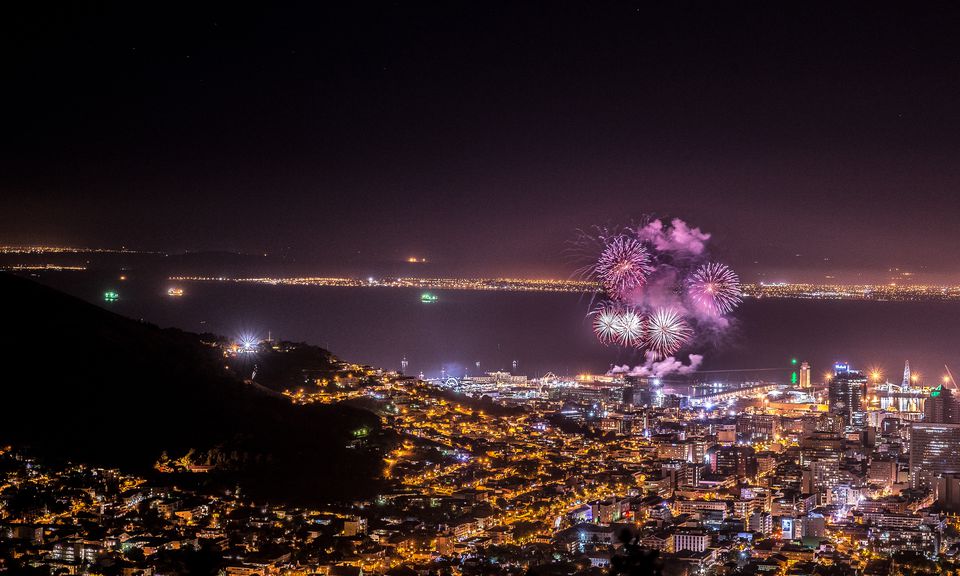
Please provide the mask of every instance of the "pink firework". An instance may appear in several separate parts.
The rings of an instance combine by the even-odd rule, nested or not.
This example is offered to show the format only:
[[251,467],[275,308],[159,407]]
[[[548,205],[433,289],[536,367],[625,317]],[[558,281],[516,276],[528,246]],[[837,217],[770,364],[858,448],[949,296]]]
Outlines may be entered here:
[[648,349],[656,355],[662,358],[671,355],[681,348],[692,336],[692,331],[686,321],[674,310],[670,308],[659,308],[647,319],[645,344]]
[[606,305],[601,305],[593,312],[594,318],[593,325],[594,331],[599,341],[604,344],[609,344],[617,340],[618,333],[619,313],[617,307]]
[[615,340],[618,345],[625,347],[642,347],[644,340],[644,320],[643,316],[634,310],[627,309],[622,311],[618,314],[615,326],[616,332]]
[[607,244],[593,269],[593,273],[600,282],[608,294],[615,300],[622,300],[633,290],[644,285],[653,268],[649,252],[639,240],[623,235],[615,237]]
[[701,266],[689,277],[687,290],[689,297],[701,308],[715,315],[728,314],[741,302],[741,292],[739,278],[730,268],[720,263],[711,262]]

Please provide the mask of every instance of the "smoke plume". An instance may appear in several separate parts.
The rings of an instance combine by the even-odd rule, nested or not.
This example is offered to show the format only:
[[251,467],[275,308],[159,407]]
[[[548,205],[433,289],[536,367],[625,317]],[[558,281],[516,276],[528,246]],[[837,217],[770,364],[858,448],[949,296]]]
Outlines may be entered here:
[[638,230],[638,237],[652,244],[658,251],[694,255],[699,255],[703,253],[705,246],[711,235],[703,232],[698,227],[691,227],[685,222],[678,218],[674,218],[669,227],[665,227],[661,220],[655,219],[642,228]]
[[647,351],[645,364],[632,367],[628,365],[616,366],[609,371],[608,375],[622,375],[644,377],[663,377],[672,374],[688,374],[696,371],[702,363],[704,356],[697,354],[690,354],[688,358],[689,363],[685,364],[673,356],[669,356],[661,360],[657,360],[655,354]]

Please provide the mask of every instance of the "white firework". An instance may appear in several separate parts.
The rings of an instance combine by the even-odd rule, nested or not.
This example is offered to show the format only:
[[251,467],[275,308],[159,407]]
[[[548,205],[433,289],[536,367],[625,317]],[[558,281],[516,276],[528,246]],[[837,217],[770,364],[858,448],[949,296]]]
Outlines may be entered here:
[[688,341],[692,335],[692,331],[688,324],[678,312],[671,308],[658,308],[647,320],[645,344],[647,348],[657,356],[661,358],[672,355]]
[[602,305],[593,312],[594,317],[593,324],[594,332],[600,342],[604,344],[609,344],[617,340],[619,318],[620,314],[616,306]]
[[619,312],[616,323],[616,332],[615,341],[620,345],[624,347],[636,347],[638,348],[643,346],[645,332],[644,325],[645,324],[643,316],[634,310],[629,309]]

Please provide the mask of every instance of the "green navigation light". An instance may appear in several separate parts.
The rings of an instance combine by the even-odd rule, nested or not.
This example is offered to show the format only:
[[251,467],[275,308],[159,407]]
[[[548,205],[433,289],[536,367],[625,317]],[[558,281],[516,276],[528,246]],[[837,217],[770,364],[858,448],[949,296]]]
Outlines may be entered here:
[[792,358],[790,362],[791,362],[792,365],[796,365],[798,362],[797,358]]

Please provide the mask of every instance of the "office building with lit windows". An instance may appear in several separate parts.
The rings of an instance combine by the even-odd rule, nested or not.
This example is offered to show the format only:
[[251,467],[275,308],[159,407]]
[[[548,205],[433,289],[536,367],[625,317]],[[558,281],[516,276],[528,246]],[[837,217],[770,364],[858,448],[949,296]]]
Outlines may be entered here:
[[909,462],[911,487],[934,489],[938,478],[945,475],[960,474],[960,424],[919,422],[911,423],[910,457]]
[[832,414],[841,415],[846,425],[863,425],[865,421],[864,399],[867,391],[867,378],[862,372],[852,369],[848,363],[835,363],[834,368],[834,373],[829,382],[828,390],[829,410]]

